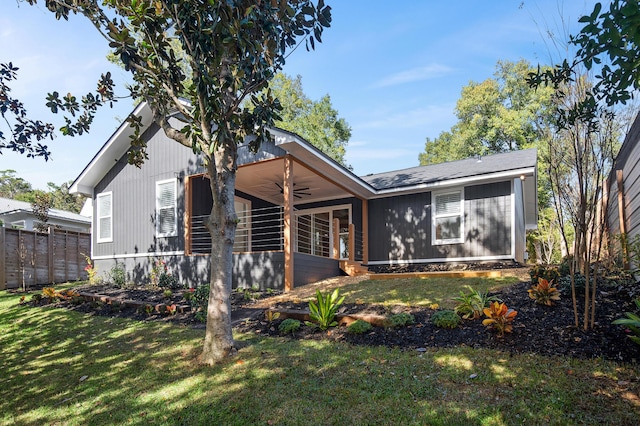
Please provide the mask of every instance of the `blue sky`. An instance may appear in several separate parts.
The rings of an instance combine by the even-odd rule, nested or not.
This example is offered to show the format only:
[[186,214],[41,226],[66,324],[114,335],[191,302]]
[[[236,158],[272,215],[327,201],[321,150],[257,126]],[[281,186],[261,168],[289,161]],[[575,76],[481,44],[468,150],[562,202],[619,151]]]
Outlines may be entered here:
[[[418,165],[418,154],[424,150],[425,137],[436,138],[441,131],[449,130],[456,120],[454,110],[463,85],[492,77],[498,60],[516,61],[522,58],[534,63],[548,64],[561,58],[545,37],[548,29],[557,34],[568,32],[575,33],[579,29],[578,18],[592,10],[595,1],[571,0],[491,0],[427,1],[325,0],[333,9],[333,22],[314,51],[308,52],[301,46],[288,59],[284,71],[291,76],[301,75],[305,93],[314,100],[328,93],[335,107],[352,128],[352,137],[347,149],[347,160],[358,175],[408,168]],[[11,62],[20,69],[17,82],[12,83],[12,94],[23,101],[32,117],[52,122],[60,127],[60,117],[51,116],[44,106],[46,93],[55,90],[62,93],[71,92],[78,96],[92,89],[101,72],[111,71],[119,84],[127,80],[127,74],[106,62],[107,44],[83,18],[72,16],[69,22],[57,22],[41,3],[36,8],[10,0],[0,2],[0,62]],[[100,110],[90,134],[77,138],[59,136],[49,144],[52,160],[28,159],[6,151],[0,157],[0,170],[13,169],[36,188],[45,188],[47,182],[61,183],[75,179],[132,108],[131,100],[126,99],[117,103],[115,108]],[[118,93],[126,94],[121,84]]]

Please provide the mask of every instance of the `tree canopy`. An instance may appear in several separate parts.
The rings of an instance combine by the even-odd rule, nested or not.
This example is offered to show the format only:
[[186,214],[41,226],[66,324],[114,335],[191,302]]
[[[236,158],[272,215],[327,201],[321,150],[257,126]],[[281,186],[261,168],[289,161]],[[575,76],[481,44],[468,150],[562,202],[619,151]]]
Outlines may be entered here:
[[338,116],[338,111],[333,108],[330,96],[327,94],[317,101],[312,100],[303,92],[302,77],[298,75],[295,79],[283,73],[277,73],[269,86],[273,96],[278,99],[282,108],[279,112],[280,119],[275,121],[276,126],[296,133],[342,165],[347,166],[345,158],[347,144],[351,136],[351,129],[345,119]]
[[424,152],[419,155],[420,164],[424,165],[462,159],[477,155],[486,155],[532,147],[536,145],[540,128],[546,119],[551,103],[551,90],[534,90],[526,84],[526,77],[534,70],[526,60],[516,62],[498,61],[494,77],[479,83],[471,82],[463,88],[455,109],[458,121],[450,130],[443,132],[433,140],[427,138]]
[[[212,364],[233,353],[235,349],[231,330],[230,301],[233,258],[232,251],[238,219],[234,209],[235,179],[238,147],[246,143],[255,150],[270,137],[268,130],[277,118],[278,103],[268,88],[269,83],[284,64],[288,53],[302,42],[312,50],[331,20],[331,8],[321,0],[316,3],[309,0],[237,0],[233,1],[215,0],[204,2],[197,0],[43,0],[47,7],[59,19],[67,19],[73,14],[79,14],[90,20],[134,79],[129,91],[132,97],[144,100],[150,108],[155,121],[168,137],[202,155],[210,181],[213,206],[206,224],[212,240],[210,290],[202,363]],[[129,116],[129,123],[134,129],[129,158],[130,163],[141,166],[147,156],[145,142],[141,139],[142,125],[139,117]],[[113,100],[113,82],[110,75],[106,74],[100,78],[97,94],[83,101],[82,105],[103,105]],[[61,98],[54,91],[48,98],[51,111],[76,112],[78,107],[77,101],[69,95]],[[69,118],[67,130],[70,134],[84,130],[88,120],[77,121],[78,129]],[[178,117],[181,125],[174,127],[169,117]],[[191,78],[186,78],[183,61],[191,71]],[[172,46],[177,41],[182,52],[177,52]],[[250,99],[254,107],[247,108],[245,101]],[[30,4],[36,4],[38,0],[25,0]]]

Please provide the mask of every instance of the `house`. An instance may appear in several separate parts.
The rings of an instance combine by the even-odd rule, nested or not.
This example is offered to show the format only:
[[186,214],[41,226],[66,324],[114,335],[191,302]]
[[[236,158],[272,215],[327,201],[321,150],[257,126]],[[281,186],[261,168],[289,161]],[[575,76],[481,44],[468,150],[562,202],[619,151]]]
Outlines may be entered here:
[[[536,150],[527,150],[359,177],[337,163],[295,134],[275,129],[273,142],[263,144],[255,155],[245,146],[239,148],[235,206],[239,219],[234,250],[233,286],[287,289],[360,268],[441,262],[488,261],[507,260],[523,262],[525,258],[525,232],[537,225],[536,177]],[[210,238],[203,224],[212,207],[209,183],[201,159],[190,150],[169,139],[151,119],[151,111],[141,103],[133,112],[142,119],[149,160],[140,169],[126,163],[131,129],[124,122],[109,139],[72,184],[70,191],[92,197],[94,208],[92,256],[99,271],[106,272],[117,262],[124,266],[131,281],[146,281],[153,258],[163,258],[183,282],[193,285],[208,281]]]
[[[622,234],[627,236],[628,242],[640,237],[640,125],[640,113],[635,119],[618,153],[607,181],[608,192],[605,196],[608,202],[607,213],[607,223],[609,235],[616,237]],[[622,254],[618,245],[620,240],[612,239],[614,252]],[[635,270],[639,265],[624,265]]]
[[[31,204],[27,202],[4,198],[0,198],[0,219],[2,226],[29,230],[33,230],[38,221]],[[91,229],[91,218],[78,214],[67,211],[56,209],[49,209],[48,214],[48,225],[63,230],[82,232],[88,233]]]

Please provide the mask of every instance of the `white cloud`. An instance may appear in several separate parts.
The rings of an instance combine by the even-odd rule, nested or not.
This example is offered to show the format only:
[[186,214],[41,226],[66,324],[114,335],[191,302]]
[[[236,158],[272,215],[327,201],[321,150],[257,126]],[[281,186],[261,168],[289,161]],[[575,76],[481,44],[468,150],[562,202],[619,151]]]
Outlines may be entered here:
[[422,108],[393,113],[379,117],[367,122],[361,123],[357,126],[360,128],[400,128],[425,127],[432,124],[436,124],[440,125],[444,122],[448,123],[452,121],[454,105],[448,104],[442,105],[432,105]]
[[383,78],[384,79],[379,80],[372,85],[373,88],[385,87],[399,85],[412,82],[421,81],[436,78],[446,75],[452,72],[453,68],[438,64],[433,64],[427,66],[414,68],[396,73]]

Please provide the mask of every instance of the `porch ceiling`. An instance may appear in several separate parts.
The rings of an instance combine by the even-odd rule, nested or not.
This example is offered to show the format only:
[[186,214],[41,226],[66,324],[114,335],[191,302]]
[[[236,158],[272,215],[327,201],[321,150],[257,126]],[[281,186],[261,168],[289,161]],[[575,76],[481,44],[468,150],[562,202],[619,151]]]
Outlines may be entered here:
[[[283,205],[282,187],[284,182],[284,158],[277,158],[240,166],[236,175],[236,189],[240,191],[278,205]],[[313,202],[350,197],[352,195],[336,184],[294,160],[293,172],[294,192],[294,205],[304,204]]]

